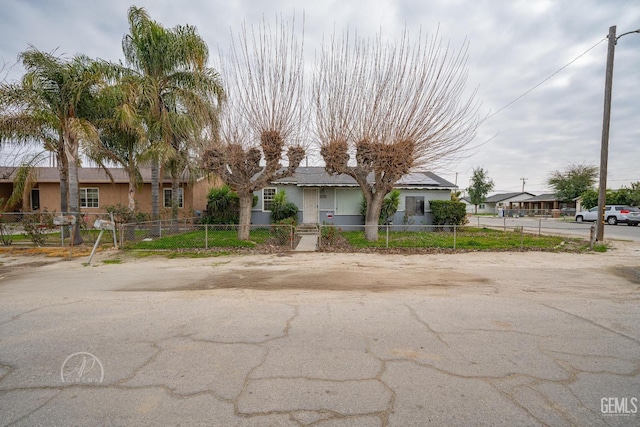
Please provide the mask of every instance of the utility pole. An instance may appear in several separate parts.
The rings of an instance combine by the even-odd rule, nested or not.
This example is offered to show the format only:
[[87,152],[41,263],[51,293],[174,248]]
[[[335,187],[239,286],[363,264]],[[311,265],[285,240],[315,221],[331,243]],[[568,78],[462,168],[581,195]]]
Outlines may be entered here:
[[522,181],[522,191],[524,194],[524,190],[526,181],[528,178],[523,177],[519,179]]
[[612,89],[613,69],[616,40],[616,26],[609,27],[608,42],[608,48],[606,69],[605,82],[604,105],[602,134],[599,179],[598,210],[598,214],[596,218],[596,240],[602,241],[604,237],[604,223],[603,219],[606,200],[606,189],[608,162],[608,151],[611,105]]
[[596,241],[603,241],[604,235],[604,211],[606,203],[606,188],[608,161],[608,150],[611,106],[612,85],[615,47],[618,39],[628,34],[636,33],[640,33],[640,29],[624,33],[616,37],[616,26],[609,27],[608,42],[608,46],[605,82],[604,105],[602,135],[599,180],[598,213],[596,220]]

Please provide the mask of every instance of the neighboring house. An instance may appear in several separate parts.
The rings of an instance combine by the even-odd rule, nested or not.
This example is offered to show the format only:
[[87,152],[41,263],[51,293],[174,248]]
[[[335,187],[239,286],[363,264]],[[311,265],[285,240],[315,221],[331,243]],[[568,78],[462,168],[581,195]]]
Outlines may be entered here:
[[541,194],[543,195],[536,196],[526,199],[523,203],[523,208],[525,209],[534,211],[534,213],[540,211],[546,211],[555,209],[572,208],[576,208],[576,199],[570,202],[564,202],[558,199],[555,194]]
[[[270,204],[277,191],[282,189],[286,191],[288,201],[296,204],[300,210],[298,219],[300,223],[317,224],[354,225],[362,225],[364,221],[359,210],[363,199],[362,191],[354,179],[347,175],[329,175],[323,167],[299,167],[294,176],[274,181],[272,185],[256,192],[259,200],[252,213],[252,224],[268,224],[270,220]],[[393,224],[433,224],[429,203],[432,200],[450,200],[452,190],[456,190],[457,186],[430,172],[415,172],[405,176],[395,184],[395,188],[401,191],[399,208],[393,219]]]
[[[113,181],[102,168],[78,168],[81,211],[89,213],[94,212],[104,212],[106,206],[119,204],[128,206],[128,177],[122,168],[109,168]],[[36,183],[28,193],[29,200],[25,201],[28,208],[33,211],[44,210],[51,212],[60,211],[60,183],[58,170],[54,167],[35,167]],[[190,217],[197,216],[197,210],[201,213],[206,209],[207,199],[207,194],[210,188],[220,185],[219,181],[201,178],[191,182],[186,175],[180,182],[180,200],[179,213],[180,217]],[[141,173],[143,181],[138,188],[136,196],[137,207],[142,212],[151,213],[151,174],[150,169],[142,169]],[[0,197],[7,201],[13,190],[13,181],[17,168],[11,167],[0,167]],[[161,216],[166,217],[170,216],[172,191],[170,178],[165,176],[161,183],[160,201],[161,207]]]
[[[485,199],[484,203],[478,205],[477,214],[489,214],[498,215],[500,210],[522,208],[521,202],[535,195],[531,193],[525,192],[516,192],[512,193],[501,193],[490,196]],[[464,201],[467,206],[467,213],[475,213],[475,205],[473,205],[467,196]]]

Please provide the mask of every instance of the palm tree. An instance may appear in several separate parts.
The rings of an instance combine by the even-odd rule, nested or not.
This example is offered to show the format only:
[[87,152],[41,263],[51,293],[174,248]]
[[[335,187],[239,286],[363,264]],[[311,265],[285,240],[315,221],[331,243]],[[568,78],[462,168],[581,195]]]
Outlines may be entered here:
[[195,27],[188,25],[167,29],[151,19],[144,9],[133,6],[129,9],[128,16],[130,31],[124,37],[122,42],[126,63],[136,71],[142,90],[143,114],[152,148],[152,219],[159,220],[159,170],[160,162],[174,157],[176,153],[176,142],[185,140],[185,130],[177,126],[176,114],[188,114],[198,123],[215,120],[216,111],[212,106],[222,101],[224,94],[218,74],[213,69],[206,67],[208,52],[207,45],[199,35]]
[[[18,56],[27,71],[20,84],[1,85],[0,100],[3,106],[3,116],[0,133],[9,138],[22,141],[37,140],[44,142],[46,148],[56,153],[61,174],[61,209],[75,214],[80,213],[78,177],[79,151],[81,141],[97,140],[98,136],[95,126],[87,119],[95,86],[101,84],[103,75],[93,61],[83,55],[78,55],[69,60],[30,47]],[[72,244],[83,243],[78,227]],[[68,193],[66,194],[65,180],[68,180]],[[68,206],[64,205],[68,197]]]
[[143,120],[140,114],[140,95],[138,91],[137,79],[133,79],[116,66],[103,64],[107,67],[112,67],[111,71],[115,71],[121,75],[114,83],[102,89],[98,95],[93,109],[94,115],[94,122],[100,130],[100,138],[87,146],[86,154],[100,165],[104,165],[108,163],[122,166],[129,178],[128,193],[128,208],[132,213],[136,208],[136,195],[138,187],[142,182],[140,166],[149,159],[149,145]]

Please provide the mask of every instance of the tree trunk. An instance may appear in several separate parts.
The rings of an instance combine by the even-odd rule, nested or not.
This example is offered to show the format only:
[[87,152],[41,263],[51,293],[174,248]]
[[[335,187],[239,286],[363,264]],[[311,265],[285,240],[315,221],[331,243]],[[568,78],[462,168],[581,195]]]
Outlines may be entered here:
[[77,160],[78,146],[71,136],[67,136],[65,143],[65,151],[67,159],[68,167],[69,209],[69,213],[76,216],[76,224],[74,227],[74,233],[72,239],[72,244],[77,245],[82,244],[83,240],[80,231],[80,214],[79,193],[78,170]]
[[179,174],[175,171],[171,171],[172,197],[171,206],[171,211],[172,217],[171,226],[172,232],[177,233],[178,229],[179,203]]
[[378,236],[379,220],[385,193],[380,191],[373,194],[369,201],[367,199],[367,207],[365,223],[365,237],[367,241],[378,241]]
[[[62,148],[56,152],[57,168],[58,168],[60,184],[60,209],[62,215],[68,214],[68,162],[63,147],[64,141],[60,142]],[[67,227],[62,227],[62,232],[63,238],[68,238],[70,235],[69,231]]]
[[474,214],[477,214],[478,205],[476,204],[477,205],[473,205],[475,206],[474,210]]
[[160,179],[159,174],[159,159],[154,157],[151,163],[151,194],[152,216],[152,221],[158,221],[152,227],[151,233],[154,238],[160,236],[160,225],[159,218],[160,220],[159,184]]
[[136,207],[136,199],[137,185],[136,178],[135,174],[130,174],[129,176],[128,193],[128,207],[131,212],[135,211]]
[[253,192],[238,192],[239,200],[239,217],[238,240],[249,240],[251,220],[251,214],[253,203]]

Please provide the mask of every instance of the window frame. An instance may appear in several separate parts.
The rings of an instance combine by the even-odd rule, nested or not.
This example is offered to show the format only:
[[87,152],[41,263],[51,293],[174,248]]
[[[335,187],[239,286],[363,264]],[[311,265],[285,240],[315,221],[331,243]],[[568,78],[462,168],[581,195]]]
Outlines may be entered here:
[[[275,187],[266,187],[262,189],[262,211],[265,212],[269,212],[271,211],[271,207],[269,204],[268,208],[267,207],[267,203],[273,203],[273,201],[277,192],[277,188]],[[270,194],[271,192],[273,193],[269,195],[269,198],[267,198],[267,190]]]
[[[407,195],[405,198],[405,212],[407,216],[424,216],[426,209],[426,203],[425,196],[411,196]],[[412,206],[409,202],[409,199],[414,199]],[[413,211],[410,211],[408,207],[413,206]],[[417,202],[421,199],[421,203]],[[417,208],[421,206],[421,209]],[[421,214],[419,211],[421,210]]]
[[[81,187],[79,190],[79,208],[99,208],[100,204],[99,187]],[[89,190],[95,190],[95,197],[89,197]],[[95,206],[93,203],[89,203],[90,200],[95,202]]]
[[[163,187],[163,207],[168,209],[172,208],[172,194],[173,188],[169,187]],[[179,201],[178,208],[180,209],[184,208],[184,191],[183,187],[178,187],[179,197]],[[169,196],[167,199],[167,190],[169,192]]]

